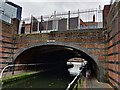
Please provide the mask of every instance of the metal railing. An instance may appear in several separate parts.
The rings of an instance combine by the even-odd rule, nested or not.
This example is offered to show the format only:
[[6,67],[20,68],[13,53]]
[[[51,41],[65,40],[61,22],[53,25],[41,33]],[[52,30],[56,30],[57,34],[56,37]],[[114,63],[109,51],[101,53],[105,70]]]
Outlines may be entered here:
[[[26,27],[25,33],[23,34],[28,34],[33,32],[34,33],[38,33],[42,32],[43,33],[48,33],[52,31],[50,30],[55,31],[66,30],[81,29],[102,28],[103,26],[103,17],[102,13],[103,13],[101,9],[96,8],[94,9],[80,10],[64,12],[57,12],[51,15],[43,16],[36,17],[32,18],[26,18],[21,21],[19,29],[19,34],[21,34],[21,29],[23,24],[23,27]],[[29,26],[24,26],[23,23],[24,21],[26,25],[27,25]],[[96,17],[93,17],[94,16]]]
[[[28,72],[28,71],[40,71],[41,70],[41,71],[46,71],[46,70],[48,71],[48,70],[51,70],[54,69],[54,67],[52,67],[54,64],[58,64],[58,63],[33,63],[33,64],[10,64],[10,65],[5,66],[4,68],[1,70],[1,72],[0,72],[0,79],[2,79],[3,78],[3,74],[9,72],[13,75],[15,74],[16,75],[17,73],[15,74],[15,72],[17,72],[17,71],[25,71],[25,72]],[[59,64],[63,62],[59,62]],[[45,65],[43,66],[43,65]],[[44,67],[45,66],[45,67]],[[5,76],[4,77],[5,77]]]
[[[72,82],[69,83],[66,89],[67,90],[73,90],[73,89],[77,90],[78,88],[78,84],[82,84],[79,82],[82,78],[83,74],[82,75],[83,68],[81,67],[84,67],[87,63],[87,61],[85,61],[81,64],[83,65],[79,68],[81,68],[80,71],[75,77],[72,81]],[[76,87],[75,88],[75,86],[76,86]]]
[[[13,75],[14,73],[14,71],[18,71],[14,69],[16,68],[14,67],[25,66],[34,66],[43,65],[43,63],[39,63],[37,64],[13,64],[5,66],[2,70],[0,74],[0,79],[4,78],[3,77],[3,73],[6,72],[7,73],[8,71],[11,72]],[[22,69],[20,69],[20,70],[24,70]],[[9,70],[7,71],[5,70]],[[25,67],[24,69],[25,70]]]
[[[76,88],[76,90],[78,88],[79,80],[80,80],[82,75],[81,72],[80,73],[76,75],[74,79],[73,78],[72,82],[69,83],[67,88],[65,89],[67,90],[71,90]],[[75,86],[76,84],[76,87]]]

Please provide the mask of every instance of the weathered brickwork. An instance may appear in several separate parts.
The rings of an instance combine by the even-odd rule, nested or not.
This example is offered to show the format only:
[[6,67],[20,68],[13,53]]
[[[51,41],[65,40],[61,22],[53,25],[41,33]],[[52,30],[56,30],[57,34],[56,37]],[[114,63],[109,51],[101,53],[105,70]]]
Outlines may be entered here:
[[[103,68],[106,68],[106,63],[102,63],[107,61],[104,60],[106,60],[106,56],[104,55],[107,55],[105,45],[106,41],[105,43],[106,37],[104,33],[106,31],[102,28],[99,29],[88,29],[74,30],[62,31],[58,31],[49,33],[29,34],[24,34],[16,35],[16,44],[17,42],[16,47],[17,49],[15,51],[15,55],[13,56],[19,55],[18,52],[24,48],[27,48],[31,46],[37,45],[41,43],[46,43],[52,40],[53,42],[53,44],[57,42],[67,43],[71,44],[69,43],[76,45],[81,47],[79,48],[86,49],[89,54],[95,56],[100,62]],[[28,57],[26,56],[28,60],[29,56]],[[105,73],[104,74],[105,76]]]
[[[48,34],[27,34],[17,35],[17,39],[16,40],[18,44],[17,45],[18,50],[22,48],[27,47],[33,44],[36,44],[46,42],[49,40],[54,40],[56,42],[75,43],[73,44],[78,45],[83,48],[87,49],[90,54],[94,54],[93,55],[98,57],[98,58],[101,62],[105,61],[106,57],[103,55],[107,54],[105,52],[105,44],[104,46],[105,40],[104,29],[90,29],[92,30],[88,29],[90,30],[76,30],[64,31],[52,32]],[[103,64],[104,66],[104,63]]]
[[[102,30],[103,29],[93,30],[78,30],[64,31],[54,32],[47,34],[37,34],[17,35],[17,46],[18,50],[21,48],[27,47],[33,44],[33,43],[36,44],[41,42],[46,42],[49,40],[53,40],[56,42],[74,43],[74,44],[78,45],[83,48],[86,48],[89,52],[91,54],[95,55],[99,59],[102,64],[103,68],[108,71],[108,75],[110,83],[117,88],[120,88],[119,80],[120,76],[120,65],[119,67],[120,61],[120,29],[119,31],[120,25],[120,13],[119,6],[120,8],[120,3],[114,3],[111,7],[110,12],[109,9],[110,6],[107,6],[107,13],[105,13],[105,16],[104,27],[108,29]],[[105,10],[104,12],[106,12]],[[108,16],[107,14],[108,12]]]
[[107,41],[108,45],[106,46],[107,50],[107,56],[106,54],[107,58],[107,66],[109,67],[106,67],[108,71],[109,76],[109,80],[112,85],[117,88],[120,88],[120,2],[117,2],[115,3],[111,6],[110,11],[107,17],[107,29],[109,33],[107,33],[108,35],[108,39]]
[[[34,45],[40,43],[48,42],[51,40],[54,42],[75,43],[73,44],[81,47],[82,48],[86,48],[89,53],[97,57],[97,58],[101,63],[103,67],[106,71],[108,71],[107,75],[109,79],[109,81],[114,87],[119,88],[120,88],[120,2],[118,3],[119,2],[115,3],[110,7],[109,5],[105,7],[107,8],[104,12],[104,28],[106,29],[88,29],[74,30],[60,31],[48,33],[29,34],[23,34],[17,35],[18,25],[18,20],[14,19],[13,20],[12,24],[10,24],[3,22],[0,21],[0,67],[1,69],[7,65],[8,64],[12,62],[13,58],[18,52],[21,49],[26,47],[26,48],[34,44]],[[30,27],[29,24],[28,27]]]
[[15,42],[14,40],[15,36],[14,38],[15,34],[17,34],[18,27],[17,29],[18,25],[18,23],[19,23],[17,19],[13,19],[11,24],[9,23],[3,22],[5,21],[0,21],[0,70],[7,65],[7,64],[12,62],[12,57],[14,53],[13,51],[15,48]]

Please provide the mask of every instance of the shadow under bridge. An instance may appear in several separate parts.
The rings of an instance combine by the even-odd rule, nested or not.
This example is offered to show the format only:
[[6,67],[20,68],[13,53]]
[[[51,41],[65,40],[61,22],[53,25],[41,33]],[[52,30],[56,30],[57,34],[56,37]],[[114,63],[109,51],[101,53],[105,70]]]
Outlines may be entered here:
[[[94,77],[98,77],[99,72],[100,73],[99,69],[99,65],[98,61],[95,60],[89,55],[85,52],[77,48],[71,46],[61,45],[47,44],[49,45],[42,45],[29,48],[25,50],[18,54],[18,55],[15,59],[14,64],[41,64],[41,65],[35,67],[35,69],[39,69],[52,68],[62,68],[67,66],[67,61],[72,58],[82,58],[87,61],[90,65],[91,69],[92,72],[91,72]],[[33,68],[32,66],[31,68]]]

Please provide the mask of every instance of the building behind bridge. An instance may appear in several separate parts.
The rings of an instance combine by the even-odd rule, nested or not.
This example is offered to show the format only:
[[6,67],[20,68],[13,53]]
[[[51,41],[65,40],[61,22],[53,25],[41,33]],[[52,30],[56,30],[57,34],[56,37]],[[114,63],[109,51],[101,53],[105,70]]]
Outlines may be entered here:
[[15,47],[12,47],[16,45],[15,40],[15,35],[18,33],[19,25],[21,19],[22,7],[20,7],[20,6],[6,0],[1,0],[0,3],[0,72],[6,65],[10,64],[13,59],[12,57],[13,57]]
[[[55,12],[54,14],[50,16],[46,19],[45,16],[41,16],[40,18],[37,18],[33,16],[31,16],[31,20],[29,17],[29,21],[25,20],[24,19],[21,23],[21,26],[19,30],[19,33],[23,34],[36,33],[44,33],[52,31],[62,31],[69,30],[84,29],[102,28],[103,27],[102,18],[102,10],[98,9],[91,9],[93,10],[79,11],[74,11],[62,13],[60,14]],[[100,18],[100,20],[97,19]],[[64,15],[66,16],[63,16]]]
[[[59,19],[61,20],[56,21],[57,24],[55,25],[57,25],[55,29],[54,28],[53,23],[54,21],[53,20],[49,21],[45,21],[42,23],[37,21],[37,18],[36,20],[33,16],[33,18],[35,22],[32,22],[32,26],[31,23],[29,23],[25,24],[25,21],[23,21],[21,29],[21,34],[25,34],[26,33],[27,34],[37,32],[44,32],[42,33],[49,31],[47,32],[52,31],[60,31],[67,30],[67,18]],[[79,27],[80,25],[79,29],[87,29],[98,28],[102,28],[102,22],[95,22],[95,18],[93,15],[93,21],[89,22],[83,22],[83,20],[81,19],[79,19],[80,24]],[[73,17],[75,18],[70,18],[70,23],[69,21],[70,26],[69,24],[69,30],[78,29],[78,17]]]

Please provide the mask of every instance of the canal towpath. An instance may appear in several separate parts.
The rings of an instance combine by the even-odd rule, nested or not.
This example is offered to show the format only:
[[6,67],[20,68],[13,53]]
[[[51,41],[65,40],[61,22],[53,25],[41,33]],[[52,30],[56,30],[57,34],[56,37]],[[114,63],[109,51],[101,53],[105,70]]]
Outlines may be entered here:
[[[85,78],[81,87],[82,89],[83,90],[97,90],[95,89],[100,90],[115,90],[107,83],[99,82],[97,79],[93,78]],[[80,90],[81,90],[81,89],[80,88]]]

